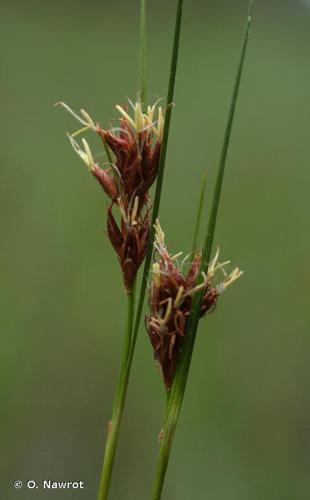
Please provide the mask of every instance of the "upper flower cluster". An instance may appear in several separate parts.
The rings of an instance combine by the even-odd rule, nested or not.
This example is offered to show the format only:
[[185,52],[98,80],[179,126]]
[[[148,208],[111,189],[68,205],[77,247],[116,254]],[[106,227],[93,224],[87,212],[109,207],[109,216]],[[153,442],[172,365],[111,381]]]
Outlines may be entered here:
[[116,106],[122,117],[120,121],[120,126],[118,129],[106,130],[99,128],[97,131],[102,138],[104,142],[108,145],[115,155],[114,173],[116,172],[118,179],[119,194],[126,209],[133,202],[134,198],[138,197],[138,212],[148,200],[148,191],[155,179],[157,175],[164,120],[161,107],[159,107],[157,120],[154,123],[155,106],[148,107],[146,115],[142,111],[140,103],[136,103],[134,107],[134,118],[132,118],[122,106]]
[[[207,275],[203,274],[202,284],[196,284],[200,272],[201,262],[201,255],[197,254],[193,256],[191,263],[188,267],[187,272],[183,272],[184,260],[183,265],[179,266],[178,258],[181,254],[170,256],[165,245],[164,238],[165,236],[157,220],[156,229],[156,239],[154,245],[158,257],[153,266],[152,279],[149,296],[150,314],[146,319],[146,324],[151,343],[153,347],[155,357],[160,367],[166,387],[169,391],[172,385],[183,340],[186,334],[186,326],[192,304],[193,296],[199,291],[204,291],[201,304],[200,317],[214,310],[219,295],[232,283],[241,276],[242,272],[237,268],[227,275],[225,267],[229,262],[220,263],[218,260],[219,250],[209,266]],[[223,273],[224,278],[215,285],[215,275],[220,269]]]
[[[107,210],[107,234],[118,256],[122,271],[125,287],[129,293],[132,289],[137,272],[146,254],[149,236],[149,190],[157,176],[163,132],[164,120],[162,108],[155,105],[149,106],[144,114],[140,102],[134,104],[130,103],[133,108],[133,117],[131,117],[126,108],[118,105],[116,107],[121,116],[119,127],[104,129],[95,122],[85,110],[80,110],[80,114],[76,113],[64,103],[60,103],[66,109],[82,124],[83,128],[72,134],[68,134],[71,145],[103,188],[110,199],[111,203]],[[92,130],[100,136],[106,150],[114,155],[113,161],[108,162],[107,168],[102,168],[95,159],[86,140],[83,137],[81,146],[74,138],[87,130]],[[113,214],[113,205],[118,206],[118,218]]]

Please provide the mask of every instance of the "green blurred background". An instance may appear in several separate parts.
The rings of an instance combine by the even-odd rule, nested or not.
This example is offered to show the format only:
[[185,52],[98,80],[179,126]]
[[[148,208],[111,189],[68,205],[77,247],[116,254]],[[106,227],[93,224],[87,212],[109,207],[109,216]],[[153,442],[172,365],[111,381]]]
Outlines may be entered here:
[[[139,1],[1,1],[0,27],[1,109],[1,182],[0,186],[1,248],[1,500],[54,498],[91,500],[96,496],[105,436],[119,365],[126,303],[116,259],[104,234],[106,199],[70,146],[64,134],[78,127],[68,114],[52,105],[61,98],[77,109],[83,107],[104,126],[118,117],[113,107],[137,93]],[[309,380],[309,180],[310,2],[295,0],[256,1],[255,16],[233,134],[215,242],[221,246],[223,259],[229,258],[246,272],[243,278],[223,296],[215,313],[201,323],[186,395],[165,486],[163,500],[305,500],[309,498],[310,421]],[[185,0],[183,31],[173,117],[160,217],[173,251],[189,251],[200,180],[206,166],[209,171],[208,199],[212,192],[248,2]],[[163,413],[164,391],[143,326],[140,331],[110,499],[145,500],[149,498]],[[148,53],[149,101],[166,94],[175,2],[148,2]],[[83,480],[86,490],[60,492],[13,490],[14,479]],[[93,144],[97,153],[101,150],[99,141]]]

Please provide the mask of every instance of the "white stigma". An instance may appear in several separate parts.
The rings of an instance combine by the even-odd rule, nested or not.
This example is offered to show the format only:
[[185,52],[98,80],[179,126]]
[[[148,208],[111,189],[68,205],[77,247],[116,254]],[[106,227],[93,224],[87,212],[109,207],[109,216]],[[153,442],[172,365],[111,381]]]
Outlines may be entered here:
[[154,123],[154,116],[157,103],[152,106],[148,106],[146,113],[143,113],[141,102],[136,102],[134,106],[130,101],[129,101],[134,111],[134,118],[132,118],[126,110],[120,105],[116,105],[116,108],[122,116],[130,125],[134,131],[138,134],[142,132],[149,132],[153,131],[160,141],[162,140],[164,125],[164,119],[163,112],[161,107],[158,108],[158,119]]
[[79,155],[82,160],[87,166],[90,171],[94,170],[95,163],[89,146],[86,140],[83,137],[82,142],[84,147],[84,151],[70,134],[67,134],[67,135],[72,146],[75,152]]
[[78,121],[86,128],[84,129],[91,129],[95,131],[96,131],[96,125],[92,118],[90,116],[85,110],[81,109],[80,112],[81,116],[73,110],[64,102],[60,101],[54,104],[57,105],[55,106],[60,105],[65,109]]

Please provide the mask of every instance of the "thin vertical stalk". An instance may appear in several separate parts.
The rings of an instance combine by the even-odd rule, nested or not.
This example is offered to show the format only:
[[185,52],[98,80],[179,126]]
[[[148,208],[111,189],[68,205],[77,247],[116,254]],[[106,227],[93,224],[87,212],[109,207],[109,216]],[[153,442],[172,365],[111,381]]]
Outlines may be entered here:
[[139,60],[140,84],[140,98],[143,111],[146,104],[146,90],[147,86],[146,81],[146,74],[147,70],[146,61],[146,0],[141,0],[140,11],[140,42],[139,46],[140,48]]
[[194,255],[197,251],[198,245],[198,240],[201,223],[202,216],[203,212],[203,207],[205,199],[207,180],[207,171],[205,171],[205,172],[202,179],[200,193],[199,202],[197,210],[193,239],[192,250]]
[[122,357],[121,369],[115,395],[111,419],[109,423],[102,470],[98,495],[98,500],[107,500],[116,450],[119,434],[122,415],[123,412],[129,377],[130,372],[127,361],[131,343],[131,337],[134,319],[135,299],[135,286],[128,296],[127,318]]
[[140,291],[132,340],[131,358],[132,358],[135,347],[136,340],[139,329],[143,307],[148,277],[153,251],[153,245],[155,233],[154,225],[158,216],[160,203],[166,158],[168,144],[170,125],[173,103],[176,76],[178,60],[179,48],[183,10],[183,0],[178,0],[175,28],[171,62],[170,73],[166,104],[165,120],[159,165],[153,209],[148,250],[145,261]]
[[[201,184],[199,201],[197,209],[195,221],[194,232],[192,247],[192,254],[194,257],[198,250],[198,240],[201,223],[203,212],[203,207],[205,199],[206,192],[207,178],[207,169],[203,176]],[[168,407],[171,391],[167,389],[166,396],[166,412],[168,409]]]
[[[160,500],[170,455],[173,439],[182,405],[195,341],[203,295],[203,291],[195,295],[187,327],[187,334],[184,340],[183,348],[172,388],[165,420],[157,465],[157,470],[153,488],[152,500]],[[207,272],[214,236],[224,174],[232,127],[244,63],[252,15],[252,1],[249,2],[249,11],[244,38],[233,91],[224,138],[217,177],[213,198],[211,213],[205,239],[205,243],[202,256],[203,260],[202,270]]]

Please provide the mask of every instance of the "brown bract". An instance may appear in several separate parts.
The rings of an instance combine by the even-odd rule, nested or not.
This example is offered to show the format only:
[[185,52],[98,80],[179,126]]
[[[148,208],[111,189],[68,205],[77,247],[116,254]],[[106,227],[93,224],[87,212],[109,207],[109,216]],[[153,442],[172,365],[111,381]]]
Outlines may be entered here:
[[98,181],[110,199],[115,203],[119,197],[119,191],[118,186],[114,178],[110,173],[111,169],[108,171],[101,168],[95,164],[91,170],[91,172]]
[[147,330],[154,352],[155,357],[161,370],[166,388],[169,391],[172,385],[183,341],[186,334],[186,326],[192,304],[193,296],[199,289],[203,288],[203,297],[200,316],[214,310],[218,294],[217,289],[213,287],[210,280],[206,277],[200,288],[195,285],[199,272],[202,257],[198,254],[194,257],[187,273],[183,274],[175,261],[164,248],[160,248],[160,258],[153,268],[153,277],[150,289],[149,301],[150,307],[150,314],[146,319]]

